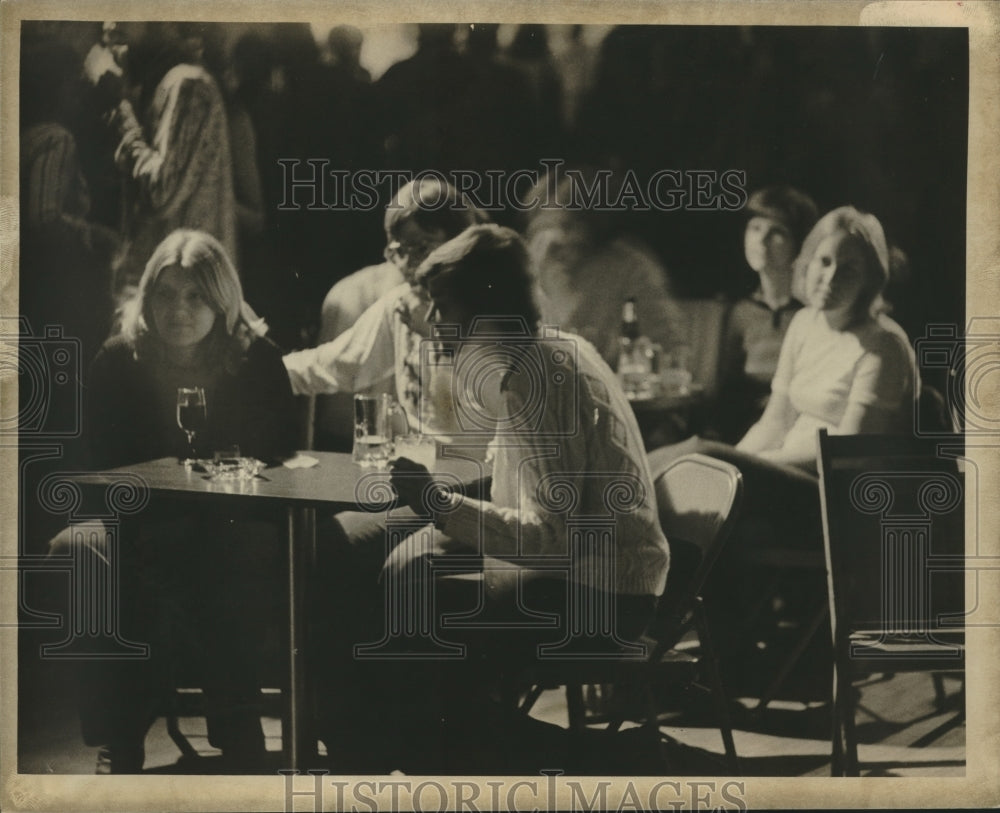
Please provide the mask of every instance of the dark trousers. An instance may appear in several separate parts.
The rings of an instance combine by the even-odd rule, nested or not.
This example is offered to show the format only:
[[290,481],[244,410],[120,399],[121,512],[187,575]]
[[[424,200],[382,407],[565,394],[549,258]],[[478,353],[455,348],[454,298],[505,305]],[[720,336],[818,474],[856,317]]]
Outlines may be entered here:
[[[148,645],[148,657],[85,657],[76,661],[83,740],[90,745],[140,745],[152,721],[163,711],[168,692],[180,683],[203,688],[211,745],[236,753],[262,750],[260,676],[263,650],[278,643],[272,630],[280,628],[280,555],[277,526],[265,517],[233,519],[221,513],[202,509],[183,513],[176,509],[150,509],[122,526],[115,567],[118,574],[118,635],[129,642]],[[87,551],[84,558],[93,569],[108,568],[107,551]],[[115,650],[107,641],[95,640],[95,656]]]
[[[453,771],[465,766],[470,739],[480,745],[484,729],[516,725],[490,702],[516,686],[517,677],[540,659],[565,655],[569,650],[606,653],[612,647],[628,645],[640,636],[656,610],[655,596],[582,593],[561,574],[504,569],[497,578],[476,572],[497,562],[470,557],[467,572],[449,571],[454,556],[433,554],[435,531],[421,530],[432,543],[391,575],[382,570],[388,551],[386,524],[420,522],[409,509],[400,509],[388,515],[341,514],[321,532],[319,584],[327,586],[316,612],[316,649],[322,653],[315,667],[321,683],[321,730],[336,771],[390,769],[416,761]],[[582,603],[584,607],[608,606],[614,634],[605,633],[574,635],[582,626],[573,604]],[[404,613],[425,612],[422,624]]]

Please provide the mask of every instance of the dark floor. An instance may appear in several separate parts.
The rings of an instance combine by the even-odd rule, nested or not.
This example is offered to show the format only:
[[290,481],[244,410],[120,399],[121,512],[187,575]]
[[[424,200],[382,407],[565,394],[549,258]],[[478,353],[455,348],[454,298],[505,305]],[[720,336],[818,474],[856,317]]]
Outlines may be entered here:
[[[768,651],[761,651],[760,661],[729,672],[736,746],[743,776],[829,776],[830,766],[830,707],[826,701],[828,665],[822,657],[805,657],[764,711],[757,710],[759,688],[774,674]],[[947,703],[938,709],[930,675],[917,673],[873,677],[860,684],[858,727],[863,776],[963,776],[966,758],[965,725],[958,713],[963,696],[958,678],[946,678]],[[95,770],[97,749],[84,746],[79,734],[69,670],[65,662],[41,662],[37,657],[37,635],[22,633],[18,765],[19,773],[88,774]],[[720,759],[724,749],[709,706],[694,693],[663,700],[669,710],[661,720],[661,732],[671,738],[667,750],[672,776],[726,775]],[[223,770],[219,753],[207,743],[203,718],[181,717],[181,728],[201,757],[185,760],[167,734],[163,719],[157,721],[146,739],[146,773],[212,774]],[[632,775],[665,773],[657,748],[638,729],[614,735],[594,735],[585,772]],[[545,691],[533,709],[533,718],[560,726],[568,725],[565,698],[560,690]],[[267,774],[282,767],[281,722],[277,715],[262,719],[273,764],[263,767]]]

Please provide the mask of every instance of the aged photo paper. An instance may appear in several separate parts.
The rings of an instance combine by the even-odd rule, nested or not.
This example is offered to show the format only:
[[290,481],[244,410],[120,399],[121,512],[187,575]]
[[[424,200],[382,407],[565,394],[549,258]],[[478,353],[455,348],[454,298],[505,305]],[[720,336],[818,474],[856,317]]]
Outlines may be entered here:
[[[93,2],[86,0],[1,0],[0,21],[0,497],[0,809],[11,811],[206,811],[618,809],[988,808],[1000,803],[1000,510],[1000,252],[1000,7],[988,0],[839,1],[595,0],[449,2],[208,0]],[[159,20],[224,23],[228,46],[256,26],[274,23],[307,23],[319,44],[338,25],[355,26],[375,45],[362,63],[375,79],[395,61],[412,55],[418,23],[501,24],[501,37],[528,23],[557,28],[565,55],[576,27],[580,57],[596,61],[600,42],[618,26],[665,26],[707,75],[727,84],[709,94],[678,84],[669,91],[683,109],[642,111],[639,122],[662,130],[663,155],[649,133],[629,133],[612,117],[593,118],[594,138],[625,145],[623,160],[648,160],[637,172],[664,169],[714,173],[708,182],[737,192],[768,184],[767,172],[780,165],[793,186],[796,175],[826,186],[815,193],[828,208],[860,201],[827,198],[856,187],[899,212],[874,211],[913,259],[918,252],[941,267],[920,282],[919,304],[905,327],[927,351],[920,364],[946,367],[965,351],[965,390],[945,393],[946,407],[964,414],[967,485],[965,508],[966,710],[964,749],[948,770],[842,778],[825,776],[565,775],[556,764],[546,776],[486,776],[184,775],[161,772],[127,776],[93,775],[93,763],[73,771],[27,762],[22,745],[46,739],[30,727],[45,717],[46,697],[25,691],[25,663],[38,661],[37,630],[60,621],[25,602],[43,564],[44,539],[27,540],[25,516],[38,508],[31,465],[57,470],[67,440],[74,439],[81,394],[65,354],[80,346],[62,333],[89,305],[43,289],[39,298],[59,304],[58,323],[18,320],[27,310],[21,231],[19,163],[23,149],[21,56],[25,26],[45,21],[79,52],[103,21],[140,24]],[[894,73],[883,95],[857,102],[872,119],[846,118],[831,129],[803,128],[811,144],[784,137],[791,113],[779,102],[757,108],[732,75],[730,45],[751,53],[758,38],[779,27],[796,46],[786,65],[822,78],[796,110],[820,109],[850,78],[833,74],[849,57],[827,63],[833,29],[857,29],[842,40],[860,53],[884,40],[914,47],[910,74]],[[739,219],[729,212],[733,247],[706,244],[673,252],[700,223],[693,190],[681,210],[643,213],[643,236],[665,256],[670,270],[717,264],[702,278],[690,270],[688,295],[706,297],[721,289],[723,266],[740,256]],[[381,240],[381,206],[342,205],[354,220],[313,219],[281,247],[301,259],[338,241]],[[784,166],[776,156],[729,149],[735,134],[759,125],[758,117],[768,117],[776,146],[795,153]],[[297,310],[265,286],[254,306],[293,347]],[[653,84],[619,42],[621,109]],[[66,432],[39,430],[30,456],[19,450],[19,427],[40,415],[70,415]],[[315,322],[329,279],[289,279]],[[260,167],[265,187],[304,171],[305,146],[289,166]],[[339,277],[378,259],[354,250],[329,258]],[[46,504],[46,538],[57,530],[61,497],[53,493]],[[113,207],[119,188],[91,188],[91,206]],[[31,345],[47,365],[38,377],[17,350]],[[77,737],[66,749],[82,750],[75,720],[57,729]],[[934,73],[942,65],[958,68],[951,86]],[[882,109],[893,126],[868,127]],[[867,185],[842,183],[852,173],[865,176]],[[454,143],[461,149],[466,130],[456,123]],[[392,720],[372,720],[392,738]],[[499,96],[483,99],[484,117]],[[58,753],[60,743],[42,742],[47,752]],[[341,190],[330,187],[322,194],[330,202]],[[711,105],[720,98],[732,107],[721,111]],[[71,709],[65,698],[52,698],[52,704]],[[865,32],[892,30],[880,40]],[[364,167],[363,146],[353,168]],[[271,121],[279,137],[285,122]],[[781,75],[772,63],[759,69]]]

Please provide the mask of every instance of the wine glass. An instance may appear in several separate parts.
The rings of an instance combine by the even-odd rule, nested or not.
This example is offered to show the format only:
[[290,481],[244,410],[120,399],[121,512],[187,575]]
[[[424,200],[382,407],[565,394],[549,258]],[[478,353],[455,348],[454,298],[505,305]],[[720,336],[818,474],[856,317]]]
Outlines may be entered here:
[[204,389],[197,387],[179,387],[177,391],[177,422],[179,426],[186,434],[189,448],[189,457],[182,461],[188,468],[194,464],[194,440],[196,433],[205,429],[207,424],[207,413]]

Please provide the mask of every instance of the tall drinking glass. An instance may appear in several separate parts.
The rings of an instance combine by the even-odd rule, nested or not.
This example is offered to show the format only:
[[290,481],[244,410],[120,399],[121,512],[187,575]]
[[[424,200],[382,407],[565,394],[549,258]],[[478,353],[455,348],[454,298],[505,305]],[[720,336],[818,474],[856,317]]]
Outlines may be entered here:
[[364,466],[384,467],[392,453],[393,440],[397,433],[406,431],[406,416],[401,407],[391,395],[386,394],[375,396],[357,394],[354,399],[355,427],[353,454],[354,461]]
[[195,453],[194,446],[194,439],[198,432],[204,431],[207,425],[207,412],[204,389],[198,387],[180,387],[177,391],[177,425],[186,433],[188,444],[188,458],[183,460],[184,465],[190,467],[194,462]]

